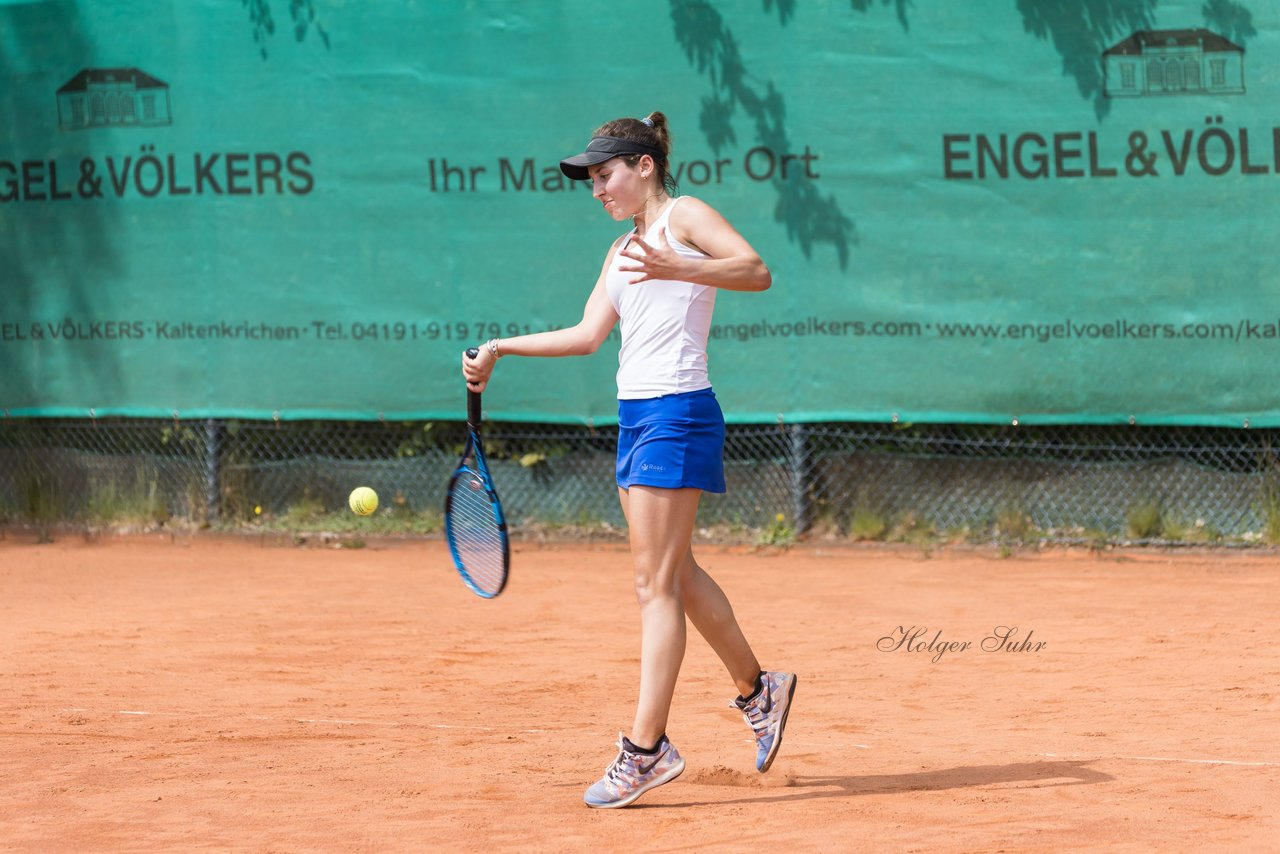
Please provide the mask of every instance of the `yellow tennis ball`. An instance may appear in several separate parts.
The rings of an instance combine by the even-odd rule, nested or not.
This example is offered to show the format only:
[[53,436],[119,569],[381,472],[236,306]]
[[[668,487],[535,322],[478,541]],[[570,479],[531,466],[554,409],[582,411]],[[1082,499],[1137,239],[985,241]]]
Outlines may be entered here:
[[352,511],[358,515],[365,516],[372,514],[378,507],[378,496],[372,488],[362,486],[355,489],[349,495],[349,505]]

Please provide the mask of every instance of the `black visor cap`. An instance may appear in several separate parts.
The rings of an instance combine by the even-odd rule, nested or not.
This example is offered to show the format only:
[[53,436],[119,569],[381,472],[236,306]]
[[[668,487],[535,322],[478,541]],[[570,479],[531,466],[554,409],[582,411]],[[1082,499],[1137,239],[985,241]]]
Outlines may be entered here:
[[657,159],[662,159],[663,155],[659,149],[639,142],[611,137],[595,137],[590,142],[583,153],[565,159],[560,162],[560,168],[564,175],[573,180],[589,180],[588,167],[599,164],[618,156],[629,154],[647,154]]

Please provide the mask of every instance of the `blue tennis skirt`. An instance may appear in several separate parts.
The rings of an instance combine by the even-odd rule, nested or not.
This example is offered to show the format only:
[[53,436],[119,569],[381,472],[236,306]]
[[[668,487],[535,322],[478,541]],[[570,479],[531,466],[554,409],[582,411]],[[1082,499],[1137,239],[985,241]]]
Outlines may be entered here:
[[618,486],[624,488],[639,485],[667,488],[695,488],[714,493],[725,493],[723,454],[725,431],[723,414],[711,388],[696,391],[635,400],[619,399],[619,431],[616,476]]

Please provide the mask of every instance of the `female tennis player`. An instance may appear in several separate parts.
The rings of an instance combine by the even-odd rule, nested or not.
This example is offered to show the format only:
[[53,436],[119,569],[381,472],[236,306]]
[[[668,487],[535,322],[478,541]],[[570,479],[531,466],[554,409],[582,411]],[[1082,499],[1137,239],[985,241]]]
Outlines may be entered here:
[[796,683],[794,674],[762,670],[720,586],[694,561],[691,542],[700,495],[725,492],[722,454],[725,431],[723,416],[708,378],[706,348],[717,290],[762,291],[771,286],[771,273],[749,243],[711,206],[693,197],[679,196],[669,168],[670,140],[666,117],[658,111],[644,119],[620,118],[597,128],[584,152],[560,162],[561,171],[571,179],[592,181],[593,197],[613,219],[634,225],[611,245],[580,322],[571,328],[486,342],[475,359],[462,358],[463,374],[472,390],[483,391],[500,356],[565,356],[594,354],[617,322],[622,326],[617,378],[619,407],[617,490],[627,520],[642,627],[639,698],[630,733],[619,737],[619,752],[601,779],[586,790],[585,804],[599,808],[626,807],[648,790],[675,779],[686,765],[667,735],[668,715],[686,647],[686,615],[722,660],[740,693],[736,701],[756,738],[758,771],[768,770],[780,745]]

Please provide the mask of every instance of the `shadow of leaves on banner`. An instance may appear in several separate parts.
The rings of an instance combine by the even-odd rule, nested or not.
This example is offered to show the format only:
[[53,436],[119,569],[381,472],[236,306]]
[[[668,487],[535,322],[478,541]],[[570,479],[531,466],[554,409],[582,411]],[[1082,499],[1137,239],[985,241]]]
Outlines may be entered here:
[[1258,34],[1252,23],[1252,13],[1241,4],[1230,0],[1209,0],[1202,9],[1207,27],[1233,42],[1243,47],[1248,40]]
[[1105,76],[1102,53],[1112,45],[1139,30],[1151,29],[1154,24],[1154,12],[1159,0],[1018,0],[1017,6],[1022,15],[1025,29],[1039,39],[1049,39],[1062,58],[1064,73],[1074,78],[1081,96],[1093,102],[1095,115],[1100,119],[1110,112],[1110,102],[1105,93]]
[[[754,122],[757,143],[773,152],[775,157],[793,152],[786,128],[784,98],[771,81],[762,84],[752,78],[742,59],[736,38],[717,9],[705,0],[671,0],[671,14],[676,38],[691,65],[710,80],[712,93],[703,98],[699,126],[713,151],[720,154],[726,146],[737,142],[732,120],[740,110]],[[822,196],[803,170],[793,169],[783,178],[779,168],[769,180],[778,197],[773,218],[784,225],[789,240],[798,243],[806,258],[811,258],[814,245],[830,245],[836,252],[841,269],[847,269],[851,246],[858,244],[855,222],[842,212],[835,195]],[[790,0],[765,0],[766,12],[776,5],[781,23],[794,13],[795,3]]]
[[[881,0],[881,6],[895,6],[898,19],[904,31],[909,31],[909,24],[906,11],[908,4],[908,0]],[[851,0],[851,4],[853,9],[860,12],[865,12],[875,4],[875,0]]]
[[780,23],[785,26],[790,18],[794,17],[797,0],[763,0],[764,4],[764,8],[767,13],[772,11],[774,6],[777,6]]
[[[26,340],[3,343],[0,390],[8,392],[0,402],[2,408],[30,408],[48,403],[47,377],[65,378],[71,370],[76,390],[97,389],[104,404],[120,389],[123,370],[112,349],[97,341],[81,342],[61,333],[67,319],[78,322],[99,318],[111,304],[102,297],[103,280],[119,273],[117,216],[100,201],[48,197],[55,191],[49,163],[57,163],[57,193],[70,192],[76,181],[75,157],[59,155],[59,149],[87,154],[90,143],[79,131],[59,132],[55,91],[99,52],[87,40],[75,0],[0,6],[0,64],[5,80],[0,89],[0,153],[16,167],[15,186],[0,188],[0,192],[19,194],[0,208],[0,313],[6,323],[15,324]],[[52,350],[74,349],[74,356],[64,361],[60,351],[56,368],[48,367]],[[54,341],[50,327],[57,327],[59,340]],[[36,179],[26,181],[27,168]]]
[[[327,50],[330,46],[329,36],[318,20],[313,0],[289,0],[289,12],[296,41],[303,42],[308,30],[314,28]],[[270,0],[242,0],[242,4],[247,8],[253,28],[254,41],[258,44],[263,61],[268,58],[266,43],[269,37],[274,35],[276,26],[274,17],[271,10]]]
[[[1153,29],[1159,0],[1015,0],[1026,31],[1039,39],[1049,41],[1062,58],[1064,74],[1073,77],[1081,97],[1092,101],[1096,116],[1101,119],[1110,112],[1110,102],[1105,93],[1104,51],[1136,31]],[[1252,13],[1242,4],[1233,0],[1208,0],[1201,10],[1206,27],[1243,47],[1247,40],[1258,34],[1252,23]],[[908,0],[880,0],[881,6],[894,6],[904,31],[910,30],[907,16]],[[876,5],[876,0],[850,0],[854,11],[865,13]],[[1169,27],[1173,29],[1191,28],[1194,22],[1185,21]]]

